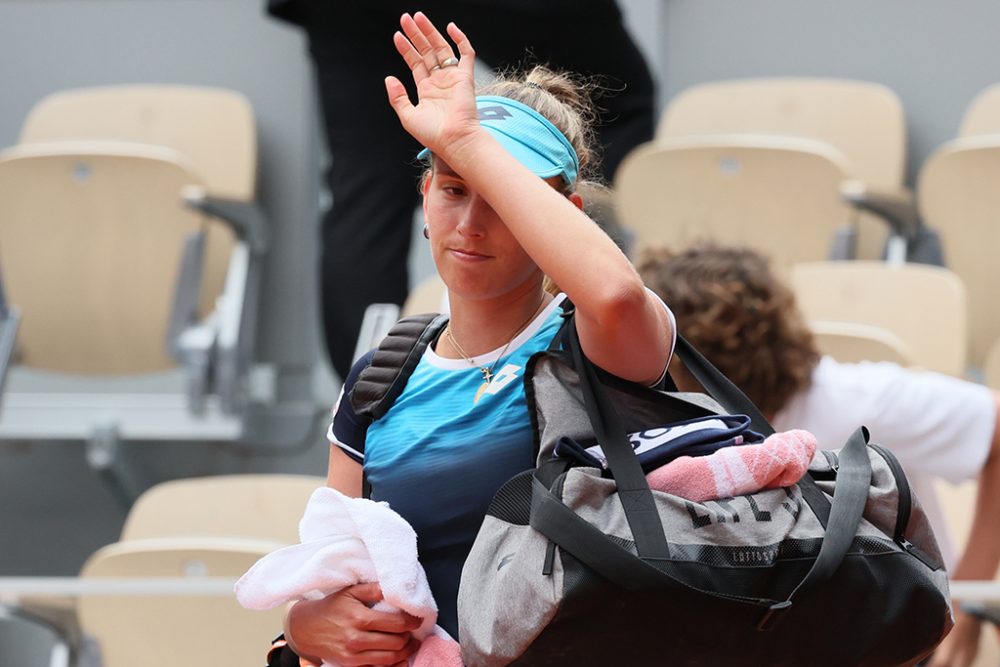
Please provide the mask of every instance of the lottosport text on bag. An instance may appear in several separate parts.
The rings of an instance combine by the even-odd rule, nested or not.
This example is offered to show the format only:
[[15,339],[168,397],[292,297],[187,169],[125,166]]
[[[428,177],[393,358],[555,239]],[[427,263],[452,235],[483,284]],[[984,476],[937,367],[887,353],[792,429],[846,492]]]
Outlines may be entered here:
[[[677,354],[717,403],[702,396],[655,391],[605,375],[583,358],[573,326],[565,327],[570,352],[554,349],[533,358],[527,372],[528,397],[533,406],[539,466],[513,478],[498,491],[463,570],[458,604],[463,658],[469,667],[568,665],[907,665],[929,654],[953,626],[946,576],[930,527],[894,456],[868,441],[868,433],[860,427],[840,451],[817,454],[808,474],[796,485],[702,504],[650,489],[625,435],[674,421],[725,411],[750,415],[754,430],[767,435],[774,431],[744,395],[681,338]],[[555,442],[562,436],[599,442],[607,457],[608,469],[576,466],[551,455]]]

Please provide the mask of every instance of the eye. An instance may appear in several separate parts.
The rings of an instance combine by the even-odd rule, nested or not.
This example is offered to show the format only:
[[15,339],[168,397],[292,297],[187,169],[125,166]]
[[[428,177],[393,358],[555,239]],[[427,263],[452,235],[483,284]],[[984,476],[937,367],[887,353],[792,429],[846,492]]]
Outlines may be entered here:
[[457,197],[463,196],[465,193],[465,188],[460,185],[454,184],[444,184],[441,189],[450,196]]

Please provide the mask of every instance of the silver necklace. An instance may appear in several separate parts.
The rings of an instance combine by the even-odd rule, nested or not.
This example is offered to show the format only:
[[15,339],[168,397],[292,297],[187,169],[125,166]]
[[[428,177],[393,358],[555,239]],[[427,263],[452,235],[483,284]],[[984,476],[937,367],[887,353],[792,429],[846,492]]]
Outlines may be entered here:
[[490,366],[481,366],[475,363],[472,357],[466,353],[453,334],[450,323],[446,328],[444,334],[455,349],[470,365],[476,368],[482,373],[484,381],[480,391],[491,383],[494,376],[494,371],[499,361],[503,358],[514,339],[532,322],[542,308],[545,302],[543,297],[541,304],[536,308],[528,319],[516,329],[502,349],[499,355]]

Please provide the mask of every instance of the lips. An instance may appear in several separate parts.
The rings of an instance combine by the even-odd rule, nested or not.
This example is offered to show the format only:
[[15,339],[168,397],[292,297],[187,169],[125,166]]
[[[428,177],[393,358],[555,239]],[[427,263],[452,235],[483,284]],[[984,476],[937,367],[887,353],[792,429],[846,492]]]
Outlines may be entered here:
[[472,261],[484,260],[492,257],[490,256],[471,249],[451,248],[450,251],[456,258]]

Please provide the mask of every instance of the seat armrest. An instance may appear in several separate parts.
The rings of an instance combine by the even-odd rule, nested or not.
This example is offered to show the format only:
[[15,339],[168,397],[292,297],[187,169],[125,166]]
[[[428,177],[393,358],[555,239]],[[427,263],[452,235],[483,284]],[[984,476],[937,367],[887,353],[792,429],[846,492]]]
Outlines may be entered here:
[[178,337],[176,347],[179,361],[184,374],[189,409],[193,415],[205,415],[207,397],[213,389],[213,358],[215,354],[217,335],[216,319],[210,315],[203,323],[186,328]]
[[20,313],[14,309],[4,309],[4,311],[0,316],[0,395],[2,395],[7,371],[11,363],[13,356],[15,347],[17,332],[20,321]]
[[[227,224],[233,229],[238,241],[233,249],[223,291],[216,303],[211,317],[200,323],[193,322],[191,309],[198,304],[190,299],[196,297],[200,279],[200,268],[191,271],[191,278],[185,279],[185,271],[179,280],[171,323],[171,338],[179,341],[181,361],[188,378],[188,391],[193,413],[203,413],[205,398],[209,393],[220,397],[222,411],[227,414],[239,414],[245,406],[245,375],[252,361],[258,305],[261,259],[269,246],[268,224],[262,209],[254,203],[211,197],[199,186],[189,186],[181,193],[185,204]],[[194,255],[200,256],[200,249],[190,240],[185,252],[185,269],[194,269]]]
[[244,381],[252,358],[257,309],[256,299],[259,285],[259,263],[255,261],[246,243],[236,244],[230,261],[224,289],[211,313],[201,322],[189,324],[177,336],[177,355],[185,374],[190,407],[194,414],[204,414],[206,397],[211,394],[219,397],[223,414],[239,414],[245,406]]
[[183,200],[186,205],[225,222],[231,227],[239,238],[245,241],[255,255],[262,255],[269,247],[269,229],[266,217],[260,206],[255,203],[209,196],[201,186],[187,186],[182,193]]
[[239,243],[234,248],[230,260],[223,293],[218,299],[215,310],[217,316],[216,343],[213,360],[214,388],[220,399],[223,412],[227,414],[238,414],[244,407],[246,374],[251,364],[254,350],[261,266],[258,256],[254,255],[248,243]]
[[844,181],[841,187],[841,195],[844,200],[856,209],[873,213],[887,222],[893,235],[902,237],[908,240],[914,239],[922,225],[918,213],[913,193],[907,190],[879,190],[857,180]]
[[174,297],[168,322],[167,341],[167,351],[174,359],[182,360],[181,336],[187,328],[197,323],[203,272],[203,258],[206,235],[202,232],[195,232],[188,235],[185,241],[175,288]]
[[2,280],[0,280],[0,396],[2,396],[6,374],[13,357],[19,325],[21,317],[18,310],[8,306]]

